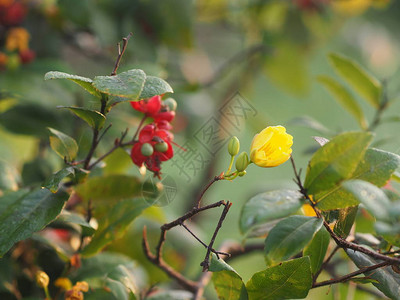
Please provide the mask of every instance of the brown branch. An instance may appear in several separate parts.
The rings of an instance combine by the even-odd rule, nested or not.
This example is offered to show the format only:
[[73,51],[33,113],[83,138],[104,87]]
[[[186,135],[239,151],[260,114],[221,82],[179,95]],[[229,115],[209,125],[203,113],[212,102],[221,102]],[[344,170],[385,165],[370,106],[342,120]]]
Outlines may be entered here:
[[118,45],[118,56],[116,61],[115,64],[114,68],[111,74],[111,76],[115,76],[117,73],[118,68],[123,55],[127,47],[128,42],[130,38],[133,34],[132,33],[128,33],[130,34],[126,37],[122,39],[123,43],[122,49],[121,51],[121,46],[119,42]]
[[143,235],[142,246],[145,254],[148,259],[172,278],[174,278],[181,286],[190,291],[194,293],[197,291],[198,287],[197,283],[184,277],[183,275],[175,270],[166,263],[162,258],[158,258],[154,255],[151,252],[148,244],[147,237],[147,231],[145,226],[143,229]]
[[220,180],[223,180],[224,178],[223,172],[219,175],[214,177],[207,185],[200,194],[196,202],[195,207],[199,208],[201,203],[201,200],[207,190],[216,182]]
[[[222,224],[232,204],[228,201],[225,205],[224,209],[221,215],[215,230],[212,237],[209,245],[208,245],[206,254],[205,258],[202,263],[199,265],[203,267],[203,272],[208,271],[209,265],[209,261],[212,247],[214,243],[219,230],[222,226]],[[219,260],[218,253],[217,255],[217,256]]]
[[[313,201],[311,199],[303,185],[300,178],[300,173],[298,173],[293,159],[291,156],[291,160],[296,179],[295,180],[299,188],[299,190],[307,200],[309,200],[310,204],[313,208],[318,218],[320,218],[323,220],[323,224],[332,238],[339,247],[345,250],[350,249],[363,253],[375,259],[384,261],[381,264],[374,265],[379,267],[387,265],[400,265],[400,259],[398,258],[387,256],[382,254],[378,252],[372,251],[368,249],[348,241],[336,235],[329,225],[323,217]],[[353,273],[355,273],[364,270],[362,273],[365,272],[365,268],[360,270]],[[331,283],[336,283],[341,281],[335,281]]]
[[315,288],[330,285],[337,283],[342,283],[353,279],[353,277],[379,268],[385,267],[391,264],[390,262],[386,261],[385,261],[378,264],[360,269],[356,271],[343,276],[338,278],[328,280],[313,284],[312,288]]

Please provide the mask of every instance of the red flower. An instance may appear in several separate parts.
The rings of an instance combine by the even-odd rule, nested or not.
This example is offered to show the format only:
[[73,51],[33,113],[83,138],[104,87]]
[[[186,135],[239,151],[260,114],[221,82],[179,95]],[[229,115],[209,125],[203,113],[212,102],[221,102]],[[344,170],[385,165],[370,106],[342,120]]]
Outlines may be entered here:
[[26,7],[21,3],[19,2],[14,2],[9,6],[5,8],[1,8],[0,15],[0,22],[2,25],[9,26],[15,26],[21,24],[24,19],[26,15],[27,11]]
[[155,173],[155,176],[159,176],[159,173],[161,169],[161,162],[166,161],[173,157],[173,149],[171,143],[173,137],[171,133],[166,130],[162,129],[158,129],[155,125],[149,124],[142,128],[139,134],[139,141],[135,143],[131,151],[131,156],[132,160],[136,165],[140,167],[144,164],[149,170]]
[[138,111],[142,112],[148,117],[153,117],[160,111],[161,107],[161,96],[158,95],[151,98],[143,100],[137,101],[131,101],[130,103],[133,108]]
[[175,115],[175,111],[169,111],[165,110],[165,111],[162,110],[155,115],[153,117],[155,121],[156,122],[165,121],[170,122],[174,119]]

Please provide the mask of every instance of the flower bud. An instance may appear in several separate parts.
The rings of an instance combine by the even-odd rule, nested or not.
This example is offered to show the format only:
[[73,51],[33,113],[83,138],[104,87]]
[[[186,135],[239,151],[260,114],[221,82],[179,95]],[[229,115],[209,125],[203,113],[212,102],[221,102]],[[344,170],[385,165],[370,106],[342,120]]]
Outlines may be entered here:
[[161,143],[156,143],[154,147],[156,151],[164,153],[165,152],[168,150],[168,144],[165,142],[159,142]]
[[175,111],[177,107],[177,102],[172,98],[168,98],[163,101],[163,104],[169,108],[169,111]]
[[240,147],[240,143],[237,137],[235,136],[233,136],[230,140],[228,144],[228,151],[231,156],[236,156],[238,154]]
[[141,148],[141,154],[144,156],[151,156],[154,152],[154,150],[151,144],[149,143],[144,143]]
[[248,156],[249,155],[245,152],[243,152],[237,157],[235,165],[238,172],[242,172],[246,169],[250,162]]
[[42,288],[46,288],[48,286],[49,282],[49,277],[45,272],[41,271],[37,271],[36,276],[36,282],[38,286]]
[[242,177],[248,173],[245,171],[241,171],[243,172],[239,172],[238,175],[240,177]]

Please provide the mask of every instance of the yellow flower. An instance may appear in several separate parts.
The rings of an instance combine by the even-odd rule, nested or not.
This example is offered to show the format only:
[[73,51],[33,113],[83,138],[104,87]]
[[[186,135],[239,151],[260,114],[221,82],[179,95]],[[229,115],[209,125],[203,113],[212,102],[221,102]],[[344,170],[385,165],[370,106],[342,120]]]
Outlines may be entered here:
[[68,278],[64,277],[61,277],[57,279],[54,284],[55,286],[60,288],[64,290],[70,290],[72,288],[72,284],[70,280]]
[[39,287],[43,288],[47,288],[47,287],[49,283],[49,277],[45,272],[41,271],[37,271],[36,276],[36,282]]
[[28,44],[30,36],[27,30],[21,27],[11,28],[7,33],[6,42],[5,46],[8,51],[12,51],[17,50],[20,52],[22,52],[28,49],[29,49]]
[[293,143],[293,137],[286,133],[285,127],[281,126],[269,126],[263,130],[258,134],[254,136],[250,149],[250,160],[257,165],[261,167],[274,167],[279,165],[285,162],[289,159],[292,152],[291,147]]

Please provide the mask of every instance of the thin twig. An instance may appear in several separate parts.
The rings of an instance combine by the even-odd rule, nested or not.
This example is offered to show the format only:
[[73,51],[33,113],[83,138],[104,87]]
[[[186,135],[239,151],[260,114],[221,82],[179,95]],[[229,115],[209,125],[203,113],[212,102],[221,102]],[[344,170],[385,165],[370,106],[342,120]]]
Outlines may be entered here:
[[175,279],[181,286],[194,293],[197,291],[198,287],[197,283],[184,277],[183,275],[175,270],[171,267],[162,259],[157,257],[151,253],[148,243],[147,238],[147,231],[145,226],[143,229],[143,235],[142,246],[144,250],[144,252],[147,258],[154,264],[161,269],[167,274],[171,277]]
[[220,180],[223,180],[224,178],[223,172],[219,175],[214,177],[207,185],[200,194],[196,202],[195,207],[199,208],[201,203],[201,200],[207,190],[216,182]]
[[385,267],[391,264],[390,262],[386,261],[385,261],[378,264],[360,269],[356,271],[343,276],[338,278],[328,280],[313,284],[312,288],[315,288],[330,285],[337,283],[342,283],[350,280],[354,277],[361,274],[380,268]]
[[219,230],[222,226],[222,224],[232,204],[228,201],[225,205],[223,211],[219,220],[216,228],[209,244],[207,250],[205,258],[201,264],[199,265],[203,267],[203,272],[208,271],[209,265],[209,260],[212,248]]
[[116,61],[115,64],[114,68],[111,74],[111,76],[115,76],[117,73],[118,68],[122,57],[127,47],[128,42],[130,38],[133,34],[132,33],[128,33],[130,34],[126,37],[122,39],[123,43],[122,49],[121,51],[120,43],[118,43],[118,56]]

